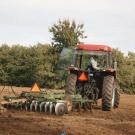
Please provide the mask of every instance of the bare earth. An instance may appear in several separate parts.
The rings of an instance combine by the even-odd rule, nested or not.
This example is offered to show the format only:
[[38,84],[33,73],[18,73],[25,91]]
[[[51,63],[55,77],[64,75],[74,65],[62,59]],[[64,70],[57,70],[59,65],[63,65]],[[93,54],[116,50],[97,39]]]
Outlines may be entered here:
[[118,109],[113,110],[110,112],[105,112],[101,111],[100,106],[92,110],[92,112],[87,111],[75,112],[70,113],[63,116],[58,116],[46,114],[45,113],[27,112],[23,111],[23,112],[12,110],[0,114],[0,135],[61,135],[62,131],[66,131],[66,135],[135,135],[135,96],[127,95],[121,95],[121,101],[120,108]]

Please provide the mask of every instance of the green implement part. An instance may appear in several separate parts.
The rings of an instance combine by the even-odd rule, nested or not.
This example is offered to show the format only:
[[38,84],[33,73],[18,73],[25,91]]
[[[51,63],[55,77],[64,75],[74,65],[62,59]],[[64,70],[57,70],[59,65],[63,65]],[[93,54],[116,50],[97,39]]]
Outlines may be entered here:
[[91,104],[92,106],[93,101],[88,99],[85,99],[79,94],[70,95],[70,103],[67,97],[68,96],[64,94],[66,93],[51,93],[41,92],[37,93],[29,92],[23,92],[18,96],[4,96],[5,101],[6,102],[2,105],[8,109],[16,109],[28,111],[43,112],[50,113],[48,114],[64,115],[65,113],[69,113],[71,110],[83,108],[84,109],[91,109]]

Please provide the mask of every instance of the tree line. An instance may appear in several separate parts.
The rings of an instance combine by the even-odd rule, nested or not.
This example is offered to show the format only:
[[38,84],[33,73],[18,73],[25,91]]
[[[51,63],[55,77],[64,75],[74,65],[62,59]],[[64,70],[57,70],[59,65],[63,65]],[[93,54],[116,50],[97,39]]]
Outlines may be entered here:
[[[45,87],[56,88],[60,88],[64,86],[65,80],[61,79],[58,79],[57,68],[57,63],[59,59],[60,55],[56,52],[55,48],[51,45],[45,44],[37,44],[37,45],[29,47],[19,45],[15,45],[11,47],[7,45],[4,45],[0,46],[0,83],[5,83],[14,85],[19,86],[30,86],[35,82],[37,82],[40,86]],[[117,49],[113,49],[113,59],[116,59],[118,64],[118,81],[120,86],[123,91],[128,93],[130,92],[134,92],[135,94],[135,54],[134,52],[130,52],[129,51],[128,56],[124,56],[124,55],[121,51]]]

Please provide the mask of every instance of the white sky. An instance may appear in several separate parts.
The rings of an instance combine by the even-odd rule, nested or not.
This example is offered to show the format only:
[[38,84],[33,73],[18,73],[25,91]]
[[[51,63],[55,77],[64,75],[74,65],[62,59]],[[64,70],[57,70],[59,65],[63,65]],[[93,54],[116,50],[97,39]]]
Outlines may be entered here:
[[89,37],[83,41],[87,43],[109,44],[113,47],[118,48],[124,52],[133,51],[135,52],[134,40],[135,40],[135,0],[0,0],[0,44],[4,43],[11,44],[18,44],[16,43],[30,45],[35,44],[39,42],[44,43],[51,43],[51,35],[48,31],[48,28],[54,23],[58,21],[58,19],[63,19],[67,18],[70,19],[74,19],[78,23],[84,23],[85,34]]

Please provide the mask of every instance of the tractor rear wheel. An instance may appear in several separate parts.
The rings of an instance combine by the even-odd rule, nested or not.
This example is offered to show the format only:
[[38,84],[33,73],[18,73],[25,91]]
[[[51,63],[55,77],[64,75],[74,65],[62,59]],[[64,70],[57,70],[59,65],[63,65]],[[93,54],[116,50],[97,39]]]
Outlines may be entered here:
[[105,76],[104,79],[103,83],[102,96],[102,110],[105,111],[110,111],[113,106],[114,106],[114,105],[115,100],[114,102],[115,98],[114,100],[115,96],[114,81],[114,76],[108,75],[109,76]]
[[66,85],[65,93],[71,95],[75,93],[76,93],[76,87],[77,75],[71,73],[71,74],[68,75]]

